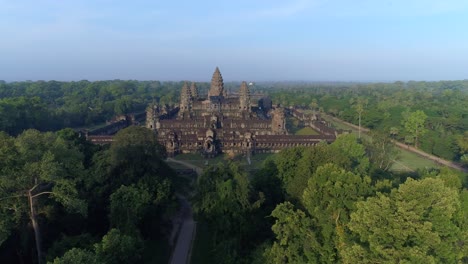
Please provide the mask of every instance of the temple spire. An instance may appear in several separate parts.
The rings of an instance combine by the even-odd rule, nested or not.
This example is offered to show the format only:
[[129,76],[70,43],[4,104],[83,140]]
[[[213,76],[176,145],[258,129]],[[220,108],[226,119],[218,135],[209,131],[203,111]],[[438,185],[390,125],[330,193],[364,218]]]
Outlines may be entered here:
[[247,83],[244,81],[243,81],[240,87],[239,96],[240,109],[243,111],[250,111],[250,92]]
[[199,94],[197,86],[196,86],[195,82],[192,82],[191,85],[190,90],[192,98],[196,100],[199,98]]
[[181,112],[186,111],[191,109],[191,104],[192,98],[190,90],[188,86],[187,82],[184,82],[180,96],[180,110]]
[[208,97],[213,96],[225,96],[226,94],[224,90],[224,85],[222,76],[218,67],[216,67],[215,71],[212,76],[210,89],[208,93]]

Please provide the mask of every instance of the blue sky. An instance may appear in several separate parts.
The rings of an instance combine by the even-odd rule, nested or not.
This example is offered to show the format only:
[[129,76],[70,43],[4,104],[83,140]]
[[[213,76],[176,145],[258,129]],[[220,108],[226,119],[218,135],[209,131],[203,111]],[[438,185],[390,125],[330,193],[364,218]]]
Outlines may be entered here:
[[252,0],[218,1],[138,0],[126,1],[92,0],[0,0],[0,80],[93,80],[116,79],[159,80],[185,80],[206,81],[210,79],[215,67],[219,66],[225,80],[230,81],[302,80],[311,81],[354,81],[445,80],[468,79],[468,1],[434,0],[353,0]]

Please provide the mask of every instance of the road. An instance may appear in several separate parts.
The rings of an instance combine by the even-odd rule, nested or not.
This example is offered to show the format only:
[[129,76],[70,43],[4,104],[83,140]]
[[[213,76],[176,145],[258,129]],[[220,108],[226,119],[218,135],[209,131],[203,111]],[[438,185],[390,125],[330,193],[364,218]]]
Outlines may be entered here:
[[[178,223],[180,225],[178,226],[179,232],[176,244],[172,253],[170,260],[170,264],[185,264],[190,263],[190,259],[192,244],[195,236],[196,228],[196,223],[193,218],[193,212],[190,204],[186,197],[179,195],[178,196],[181,206],[181,207],[174,223]],[[202,169],[186,162],[168,158],[167,161],[181,164],[189,168],[194,169],[198,176],[204,171]]]

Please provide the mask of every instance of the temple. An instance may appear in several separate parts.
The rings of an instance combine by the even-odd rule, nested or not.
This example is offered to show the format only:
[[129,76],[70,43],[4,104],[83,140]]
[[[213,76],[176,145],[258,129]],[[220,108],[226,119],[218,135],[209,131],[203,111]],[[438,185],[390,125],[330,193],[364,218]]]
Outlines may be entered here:
[[[211,80],[210,88],[206,97],[201,97],[195,83],[189,84],[185,82],[181,91],[179,105],[175,107],[163,106],[156,102],[149,106],[146,111],[146,127],[157,133],[159,142],[166,147],[168,155],[172,156],[181,153],[199,153],[207,157],[213,157],[220,153],[248,154],[276,152],[284,148],[296,146],[312,146],[322,141],[331,142],[336,139],[336,131],[324,125],[319,119],[317,115],[302,116],[280,107],[271,107],[271,100],[269,106],[264,105],[266,100],[260,102],[261,106],[256,102],[252,102],[249,87],[246,82],[242,82],[239,89],[238,96],[229,96],[224,87],[224,83],[220,70],[216,68]],[[286,127],[286,113],[293,115],[316,130],[319,135],[300,136],[289,134]]]

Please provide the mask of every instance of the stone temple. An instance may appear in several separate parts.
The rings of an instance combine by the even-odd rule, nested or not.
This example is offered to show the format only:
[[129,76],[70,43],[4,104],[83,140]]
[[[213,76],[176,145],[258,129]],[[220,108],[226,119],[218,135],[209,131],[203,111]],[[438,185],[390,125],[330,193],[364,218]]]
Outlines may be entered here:
[[[316,115],[306,117],[290,109],[285,109],[281,107],[274,107],[270,109],[258,106],[257,102],[252,102],[249,87],[246,82],[242,82],[239,89],[238,96],[230,96],[224,88],[224,83],[220,70],[216,68],[211,80],[210,88],[206,97],[200,95],[195,83],[184,83],[180,95],[180,104],[175,107],[162,106],[157,103],[150,105],[146,112],[146,127],[157,133],[159,142],[166,147],[168,155],[172,156],[181,153],[199,153],[207,157],[213,157],[220,153],[248,154],[276,152],[284,148],[296,146],[312,146],[322,141],[331,142],[336,138],[336,131],[323,125]],[[286,128],[286,113],[294,116],[320,133],[319,135],[300,136],[289,134]]]

